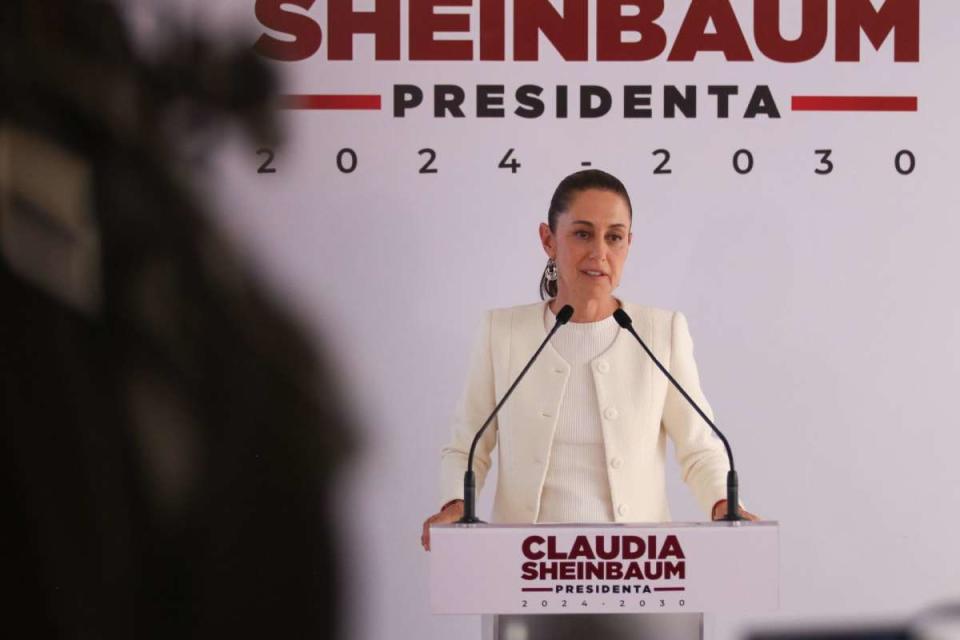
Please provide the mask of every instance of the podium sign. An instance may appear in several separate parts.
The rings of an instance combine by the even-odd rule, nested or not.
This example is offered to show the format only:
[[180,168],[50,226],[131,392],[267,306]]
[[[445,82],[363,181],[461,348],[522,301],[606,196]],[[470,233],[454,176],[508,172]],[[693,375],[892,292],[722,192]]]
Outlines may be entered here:
[[744,523],[713,523],[504,525],[444,525],[431,528],[431,607],[436,614],[487,614],[663,613],[725,611],[771,611],[779,604],[779,528],[776,522]]

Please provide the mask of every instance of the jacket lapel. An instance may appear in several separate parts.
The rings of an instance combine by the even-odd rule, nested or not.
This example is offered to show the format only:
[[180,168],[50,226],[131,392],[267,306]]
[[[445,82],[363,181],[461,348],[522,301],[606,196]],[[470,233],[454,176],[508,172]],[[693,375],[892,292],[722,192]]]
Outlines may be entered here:
[[[599,408],[602,417],[607,409],[611,408],[616,411],[617,418],[603,420],[605,441],[610,449],[623,442],[617,434],[624,434],[629,440],[640,434],[635,433],[638,424],[649,422],[646,415],[652,408],[652,378],[655,366],[632,335],[622,327],[610,348],[592,361],[591,371],[594,377]],[[655,348],[654,326],[648,315],[635,305],[623,303],[624,308],[633,320],[633,327],[649,347],[660,357]],[[596,364],[605,360],[609,368],[605,373],[599,372]]]
[[[511,417],[519,425],[529,425],[545,438],[546,448],[551,441],[561,398],[569,375],[569,366],[551,345],[547,344],[516,389],[513,398],[508,402],[512,405]],[[546,302],[524,305],[513,314],[508,380],[515,380],[547,335],[543,318]]]

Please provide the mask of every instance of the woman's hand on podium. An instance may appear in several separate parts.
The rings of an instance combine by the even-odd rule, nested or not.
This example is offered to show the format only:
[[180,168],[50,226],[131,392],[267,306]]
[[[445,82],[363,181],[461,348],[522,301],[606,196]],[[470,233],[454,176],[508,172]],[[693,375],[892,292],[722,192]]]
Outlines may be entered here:
[[441,511],[427,518],[423,525],[421,540],[421,544],[426,551],[430,551],[430,526],[436,524],[448,524],[458,521],[463,516],[464,510],[464,504],[463,500],[453,500],[444,505]]
[[[723,519],[727,512],[727,505],[728,503],[726,499],[722,499],[713,505],[712,516],[712,521],[718,521]],[[748,521],[761,521],[760,517],[741,508],[739,510],[739,514]]]

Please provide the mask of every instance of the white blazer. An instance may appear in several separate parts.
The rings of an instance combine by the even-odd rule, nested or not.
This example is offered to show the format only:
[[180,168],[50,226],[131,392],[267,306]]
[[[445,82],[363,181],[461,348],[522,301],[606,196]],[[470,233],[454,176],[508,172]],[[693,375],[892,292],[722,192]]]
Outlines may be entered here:
[[[664,471],[666,436],[672,439],[683,478],[709,518],[713,504],[725,497],[726,475],[729,467],[722,443],[663,375],[628,331],[621,329],[610,348],[590,362],[601,416],[613,512],[617,523],[670,521]],[[555,349],[548,344],[478,443],[474,465],[479,490],[483,487],[495,446],[498,450],[498,474],[492,521],[504,523],[532,523],[536,521],[560,406],[571,368]],[[546,336],[543,318],[547,301],[487,311],[472,355],[466,384],[455,411],[452,438],[441,454],[441,504],[463,496],[463,479],[471,441],[482,424]],[[710,418],[714,416],[701,390],[686,318],[681,313],[621,302],[633,321],[634,328],[657,357]]]

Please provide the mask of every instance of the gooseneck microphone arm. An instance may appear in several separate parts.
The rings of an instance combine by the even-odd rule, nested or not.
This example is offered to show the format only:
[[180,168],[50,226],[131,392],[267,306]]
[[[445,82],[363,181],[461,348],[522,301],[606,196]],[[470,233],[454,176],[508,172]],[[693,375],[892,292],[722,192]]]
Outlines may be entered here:
[[621,307],[614,312],[614,317],[621,327],[629,331],[660,370],[721,440],[725,448],[730,467],[727,476],[727,512],[723,519],[725,521],[739,521],[746,519],[739,514],[738,483],[738,477],[735,469],[732,451],[727,439],[714,423],[689,395],[656,357],[633,328],[631,318]]
[[535,361],[559,327],[567,323],[574,313],[573,306],[566,305],[556,314],[556,322],[539,347],[480,428],[474,437],[469,451],[467,471],[464,476],[464,513],[458,523],[465,524],[473,524],[482,522],[476,515],[476,481],[473,469],[473,463],[476,447],[483,433]]

